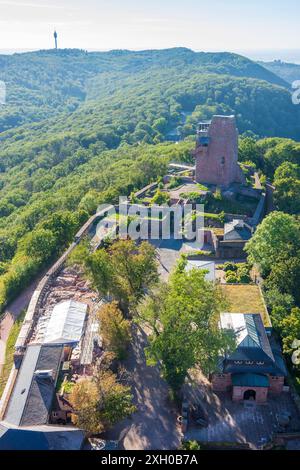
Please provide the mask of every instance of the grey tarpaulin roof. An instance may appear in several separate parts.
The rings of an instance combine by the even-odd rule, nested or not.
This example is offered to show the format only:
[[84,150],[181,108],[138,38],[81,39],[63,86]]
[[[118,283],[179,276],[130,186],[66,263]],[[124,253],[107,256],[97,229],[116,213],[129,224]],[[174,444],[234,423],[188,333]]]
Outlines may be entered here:
[[87,305],[73,300],[67,300],[69,301],[62,302],[55,306],[52,312],[50,319],[48,323],[44,340],[44,343],[50,344],[59,344],[76,343],[80,341],[82,334],[87,311]]

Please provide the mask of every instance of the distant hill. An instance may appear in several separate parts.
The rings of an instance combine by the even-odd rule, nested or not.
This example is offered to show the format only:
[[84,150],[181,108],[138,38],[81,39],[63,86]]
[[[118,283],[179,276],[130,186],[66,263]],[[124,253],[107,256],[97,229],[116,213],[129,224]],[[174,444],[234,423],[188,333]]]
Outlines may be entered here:
[[[209,119],[215,114],[235,114],[240,132],[262,136],[300,138],[300,107],[292,104],[290,86],[273,72],[239,55],[226,53],[198,53],[182,48],[135,52],[127,51],[91,52],[76,50],[42,51],[0,56],[0,80],[4,80],[7,86],[7,103],[0,107],[0,311],[43,268],[60,253],[64,246],[70,243],[79,226],[94,212],[100,203],[118,201],[119,195],[126,195],[164,174],[168,160],[188,161],[199,120]],[[183,142],[169,144],[174,137]],[[249,159],[253,158],[251,146]]]
[[[248,78],[260,80],[285,88],[288,84],[273,73],[256,63],[239,55],[227,53],[212,53],[196,52],[183,48],[135,52],[127,51],[93,52],[89,53],[79,50],[51,50],[9,55],[0,55],[0,79],[7,83],[7,106],[0,111],[0,132],[27,123],[40,121],[61,113],[72,113],[85,102],[91,91],[95,97],[94,80],[102,91],[96,98],[103,98],[107,90],[110,95],[118,87],[122,86],[122,80],[126,81],[127,85],[132,77],[132,85],[138,77],[142,75],[146,89],[149,78],[154,87],[160,83],[159,74],[169,73],[170,83],[175,84],[180,80],[197,75],[206,76],[210,74],[214,74]],[[151,74],[155,74],[158,79],[157,83],[152,83]],[[202,101],[206,98],[204,94]]]
[[300,80],[300,64],[296,64],[283,62],[279,60],[276,60],[272,62],[260,62],[260,65],[264,67],[269,71],[274,74],[275,74],[280,77],[285,81],[290,84],[297,80]]

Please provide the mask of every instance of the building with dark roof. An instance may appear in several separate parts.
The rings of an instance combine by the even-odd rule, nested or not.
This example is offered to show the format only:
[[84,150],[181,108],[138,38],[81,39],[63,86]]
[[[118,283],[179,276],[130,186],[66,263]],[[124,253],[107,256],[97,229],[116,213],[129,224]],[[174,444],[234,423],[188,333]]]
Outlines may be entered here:
[[227,241],[231,240],[244,241],[248,241],[252,236],[253,232],[253,228],[243,220],[238,219],[234,219],[234,220],[228,223],[225,223],[224,230],[224,240]]
[[228,332],[233,335],[236,345],[235,349],[229,353],[221,357],[219,363],[219,370],[212,377],[212,383],[214,391],[231,391],[233,400],[238,401],[246,399],[254,399],[259,403],[266,402],[269,393],[274,393],[278,394],[282,392],[284,384],[284,379],[287,373],[280,349],[273,339],[270,339],[267,334],[260,314],[255,314],[223,313],[220,317],[220,326],[223,330]]
[[0,451],[3,450],[81,450],[84,440],[84,435],[82,431],[72,427],[46,426],[22,427],[14,427],[5,422],[0,422]]
[[28,347],[20,368],[13,391],[6,410],[5,421],[15,426],[27,426],[42,425],[47,423],[55,391],[56,383],[63,355],[63,345],[43,345],[33,344]]
[[56,385],[64,354],[64,345],[59,344],[32,344],[28,346],[15,382],[6,410],[3,421],[0,422],[0,450],[76,450],[81,448],[84,438],[83,432],[72,426],[64,427],[48,425],[56,395]]

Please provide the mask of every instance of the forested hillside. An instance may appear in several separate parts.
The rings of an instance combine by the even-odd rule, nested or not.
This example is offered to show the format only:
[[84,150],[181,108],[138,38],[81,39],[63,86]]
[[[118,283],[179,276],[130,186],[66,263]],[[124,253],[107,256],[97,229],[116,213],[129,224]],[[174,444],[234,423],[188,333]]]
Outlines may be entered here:
[[[8,56],[0,56],[0,79],[7,83],[7,105],[0,112],[0,132],[30,122],[36,122],[60,113],[72,113],[83,103],[96,99],[98,103],[112,96],[121,84],[126,91],[132,90],[137,82],[144,84],[143,94],[149,93],[149,89],[154,92],[163,86],[162,98],[168,97],[167,88],[175,84],[181,84],[184,91],[184,82],[188,79],[192,81],[198,80],[200,75],[207,85],[210,81],[209,74],[227,75],[231,77],[245,77],[249,79],[263,80],[273,85],[286,86],[286,82],[259,65],[243,57],[227,53],[196,53],[187,49],[181,48],[172,50],[138,52],[120,51],[89,53],[77,50],[44,51]],[[179,102],[183,110],[192,111],[196,104],[222,104],[224,96],[217,92],[209,91],[202,86],[193,88],[193,100],[187,93],[187,102]],[[242,93],[245,80],[228,83],[223,91],[226,97],[226,90],[235,87],[234,95],[238,98]],[[233,109],[237,103],[232,99],[226,104]],[[262,99],[254,95],[251,99],[252,107],[256,100]],[[121,101],[126,104],[127,98],[123,93]],[[173,110],[167,109],[166,113],[171,116]],[[261,83],[257,82],[256,87],[263,87]],[[169,100],[166,98],[166,105],[170,106]],[[284,97],[285,92],[280,90]],[[178,115],[176,122],[179,123]]]
[[271,62],[260,62],[261,65],[271,72],[282,78],[285,81],[291,84],[295,81],[300,79],[300,65],[298,64],[288,63],[277,60],[275,61]]
[[[211,118],[213,114],[236,114],[240,133],[251,131],[258,136],[299,138],[300,134],[300,108],[292,104],[289,88],[286,82],[262,67],[241,56],[226,53],[210,54],[194,52],[181,48],[161,51],[88,53],[76,50],[46,51],[8,56],[0,56],[0,79],[7,83],[7,105],[0,107],[0,310],[46,264],[50,262],[71,240],[78,227],[96,208],[99,203],[114,201],[120,193],[127,194],[163,174],[168,160],[186,160],[192,147],[198,121]],[[167,143],[174,130],[182,141],[179,145]]]

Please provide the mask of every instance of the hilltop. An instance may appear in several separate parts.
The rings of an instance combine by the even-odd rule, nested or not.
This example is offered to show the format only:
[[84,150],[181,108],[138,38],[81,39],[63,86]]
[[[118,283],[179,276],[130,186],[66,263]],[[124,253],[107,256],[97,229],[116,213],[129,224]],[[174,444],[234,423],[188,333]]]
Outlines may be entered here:
[[[281,106],[287,107],[287,82],[260,65],[240,55],[228,53],[212,53],[196,52],[183,48],[146,51],[139,52],[120,50],[105,52],[88,52],[80,50],[48,50],[9,55],[0,55],[0,79],[7,84],[7,105],[0,111],[0,132],[20,126],[27,123],[38,122],[64,114],[68,115],[96,100],[98,105],[105,105],[105,99],[110,98],[121,88],[126,92],[121,99],[126,103],[127,95],[135,94],[135,88],[138,83],[139,94],[158,91],[169,107],[165,112],[171,114],[169,98],[173,86],[180,87],[181,101],[176,100],[183,110],[193,111],[196,105],[205,104],[216,107],[224,105],[240,112],[242,130],[246,129],[244,118],[253,126],[253,120],[244,104],[244,110],[240,109],[239,97],[249,85],[256,90],[254,96],[249,96],[252,106],[256,106],[256,102],[271,94],[278,100],[282,101]],[[261,132],[273,135],[273,129],[267,126]],[[232,90],[230,99],[226,99],[228,88]],[[210,92],[205,86],[209,85],[213,79]],[[293,137],[291,128],[289,137]]]
[[[77,229],[102,202],[115,202],[120,194],[126,195],[164,174],[165,165],[169,160],[189,161],[198,121],[209,119],[215,114],[235,114],[240,133],[249,132],[258,136],[299,138],[300,132],[300,109],[292,104],[289,88],[286,82],[260,65],[239,55],[227,53],[197,53],[185,48],[136,52],[130,51],[90,52],[75,50],[42,51],[0,56],[0,80],[5,80],[7,87],[7,103],[0,110],[0,308],[16,295],[44,265],[50,262],[71,240]],[[169,140],[179,140],[181,145],[171,144]]]

